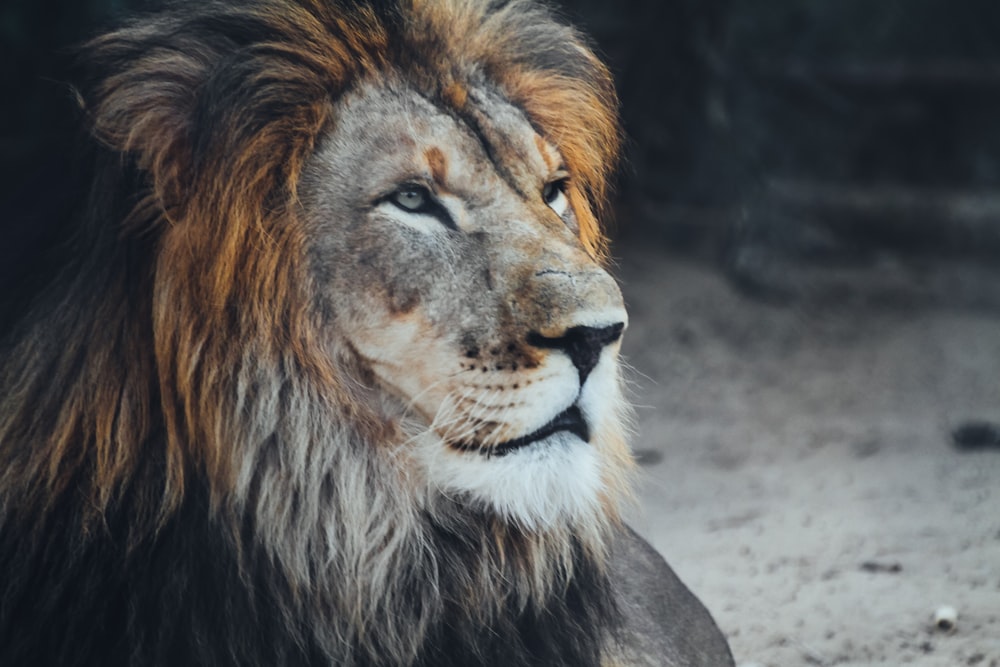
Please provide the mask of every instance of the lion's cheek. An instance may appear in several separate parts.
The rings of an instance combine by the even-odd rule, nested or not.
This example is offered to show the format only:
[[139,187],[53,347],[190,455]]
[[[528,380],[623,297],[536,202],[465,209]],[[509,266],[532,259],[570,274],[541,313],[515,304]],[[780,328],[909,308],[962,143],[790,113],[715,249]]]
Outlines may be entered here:
[[441,386],[441,369],[454,367],[458,370],[454,353],[442,344],[438,330],[417,312],[403,313],[380,312],[374,308],[363,318],[364,326],[356,326],[345,334],[350,352],[354,354],[363,368],[376,378],[381,389],[387,390],[404,404],[416,409],[428,420],[433,419],[433,404],[440,399],[435,388]]

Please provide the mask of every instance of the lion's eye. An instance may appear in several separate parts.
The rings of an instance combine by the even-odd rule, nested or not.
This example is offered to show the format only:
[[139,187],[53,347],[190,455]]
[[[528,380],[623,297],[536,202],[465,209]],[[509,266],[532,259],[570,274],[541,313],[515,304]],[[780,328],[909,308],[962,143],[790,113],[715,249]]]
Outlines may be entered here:
[[426,187],[416,184],[407,184],[401,186],[396,190],[383,198],[382,202],[389,202],[402,211],[421,216],[429,216],[438,220],[441,224],[450,229],[457,230],[457,226],[448,211],[442,204]]
[[430,213],[433,201],[431,195],[426,188],[419,186],[404,186],[390,195],[389,200],[398,207],[405,211],[415,213]]
[[567,179],[561,179],[549,183],[544,186],[542,193],[543,199],[558,216],[563,216],[568,207],[568,199],[566,195]]

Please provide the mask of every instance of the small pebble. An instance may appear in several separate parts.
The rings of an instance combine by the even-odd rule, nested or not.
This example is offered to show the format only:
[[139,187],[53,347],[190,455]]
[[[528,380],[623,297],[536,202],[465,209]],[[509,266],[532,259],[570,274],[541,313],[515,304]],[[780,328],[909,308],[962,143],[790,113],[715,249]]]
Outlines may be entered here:
[[897,562],[885,562],[867,561],[860,564],[860,569],[867,572],[876,573],[887,573],[896,574],[901,572],[903,568],[901,564]]
[[940,606],[935,612],[933,617],[935,627],[943,631],[951,631],[956,627],[958,615],[957,611],[952,606]]
[[1000,448],[1000,425],[990,422],[978,420],[970,420],[954,428],[951,435],[954,446],[961,450],[977,450],[989,448]]

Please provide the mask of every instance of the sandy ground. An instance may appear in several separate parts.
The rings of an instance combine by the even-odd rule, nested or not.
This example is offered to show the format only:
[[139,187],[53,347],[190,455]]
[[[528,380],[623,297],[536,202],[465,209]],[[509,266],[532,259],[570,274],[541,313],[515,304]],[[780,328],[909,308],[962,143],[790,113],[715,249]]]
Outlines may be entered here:
[[[770,305],[741,297],[713,267],[676,259],[626,241],[616,249],[631,319],[624,350],[631,366],[639,432],[634,444],[642,465],[635,526],[663,553],[684,581],[703,599],[729,638],[738,664],[784,667],[803,665],[1000,666],[1000,447],[961,452],[950,443],[950,429],[969,418],[1000,420],[1000,314],[980,309],[847,298],[836,304]],[[931,615],[942,605],[954,606],[960,616],[953,632],[935,630]]]

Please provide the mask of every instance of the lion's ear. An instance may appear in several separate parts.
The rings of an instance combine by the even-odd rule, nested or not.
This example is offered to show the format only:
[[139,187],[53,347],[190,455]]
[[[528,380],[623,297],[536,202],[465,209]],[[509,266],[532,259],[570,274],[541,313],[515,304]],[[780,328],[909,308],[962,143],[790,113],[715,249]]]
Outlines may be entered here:
[[142,31],[126,27],[97,39],[85,46],[85,55],[91,72],[80,88],[80,98],[93,135],[108,148],[120,154],[147,175],[147,180],[162,208],[168,212],[181,203],[192,177],[194,109],[196,92],[206,79],[212,55],[203,48],[185,51],[174,45],[154,39],[155,26]]
[[376,26],[323,26],[304,9],[290,6],[280,15],[217,6],[195,14],[183,21],[175,19],[129,24],[86,45],[84,54],[90,70],[80,93],[95,137],[108,147],[127,156],[143,172],[166,215],[181,221],[190,209],[224,211],[234,195],[246,207],[265,204],[274,187],[291,190],[303,158],[328,119],[332,98],[354,74],[357,53],[383,38]]

